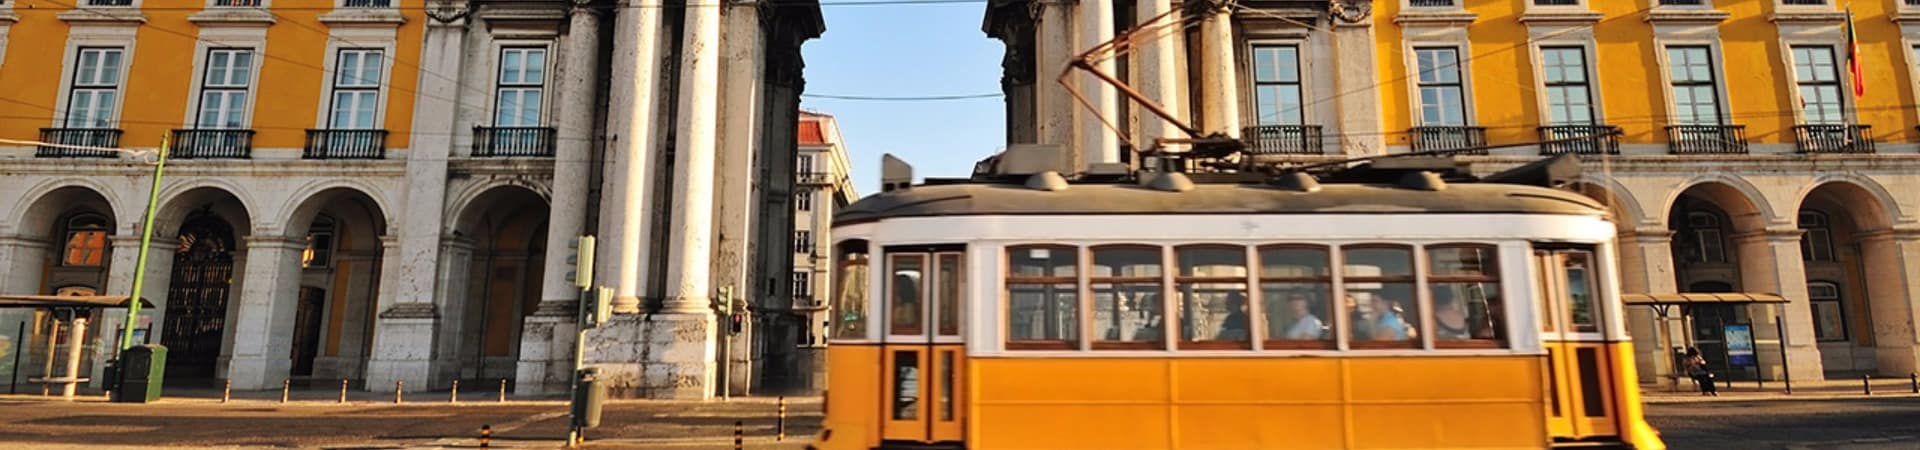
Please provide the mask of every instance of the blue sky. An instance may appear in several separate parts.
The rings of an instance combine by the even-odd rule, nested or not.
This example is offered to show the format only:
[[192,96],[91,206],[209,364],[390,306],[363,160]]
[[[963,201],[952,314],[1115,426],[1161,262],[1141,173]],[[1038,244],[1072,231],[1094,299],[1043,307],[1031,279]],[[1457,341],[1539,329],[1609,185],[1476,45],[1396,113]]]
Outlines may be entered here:
[[[869,6],[824,6],[827,31],[821,38],[804,44],[806,94],[896,97],[998,93],[1002,45],[981,32],[985,2],[956,4],[920,4]],[[862,196],[878,191],[878,165],[882,154],[893,153],[914,165],[916,178],[968,175],[973,163],[1004,147],[1004,102],[999,98],[934,101],[858,101],[802,97],[802,107],[835,116],[854,168],[853,183]]]

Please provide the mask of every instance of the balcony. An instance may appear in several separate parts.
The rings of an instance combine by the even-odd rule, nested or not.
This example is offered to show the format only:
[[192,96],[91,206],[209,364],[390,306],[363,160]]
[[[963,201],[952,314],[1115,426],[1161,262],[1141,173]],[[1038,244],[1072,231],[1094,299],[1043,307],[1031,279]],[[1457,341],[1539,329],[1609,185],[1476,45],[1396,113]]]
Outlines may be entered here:
[[1875,153],[1875,144],[1871,137],[1869,125],[1821,124],[1819,125],[1798,125],[1794,127],[1796,147],[1799,153]]
[[[107,128],[41,128],[40,142],[64,145],[109,148],[118,148],[122,130]],[[36,152],[36,157],[61,158],[114,158],[118,156],[117,152],[102,150],[92,150],[47,146],[39,146]]]
[[796,175],[796,184],[802,186],[830,186],[836,183],[839,179],[832,174],[824,172],[801,172]]
[[391,0],[345,0],[341,6],[345,8],[387,8],[391,7]]
[[258,7],[262,5],[262,0],[215,0],[215,6],[224,7]]
[[1747,142],[1743,125],[1668,125],[1666,128],[1671,154],[1748,154]]
[[[1409,134],[1412,139],[1412,152],[1459,150],[1485,146],[1485,128],[1470,126],[1422,126],[1409,129]],[[1463,154],[1486,154],[1485,149],[1459,152]]]
[[553,157],[555,153],[555,129],[550,127],[497,127],[475,126],[473,130],[474,136],[471,154],[476,157]]
[[304,159],[381,159],[385,157],[387,130],[381,129],[308,129],[303,155]]
[[1540,141],[1562,141],[1542,144],[1540,150],[1542,155],[1576,154],[1580,155],[1619,154],[1617,137],[1618,127],[1606,125],[1555,125],[1538,127]]
[[1322,127],[1315,125],[1264,125],[1244,128],[1242,136],[1248,151],[1256,155],[1279,154],[1322,154]]
[[242,159],[250,158],[252,146],[251,140],[255,132],[251,130],[227,129],[177,129],[172,131],[172,141],[169,157],[183,159],[231,158]]

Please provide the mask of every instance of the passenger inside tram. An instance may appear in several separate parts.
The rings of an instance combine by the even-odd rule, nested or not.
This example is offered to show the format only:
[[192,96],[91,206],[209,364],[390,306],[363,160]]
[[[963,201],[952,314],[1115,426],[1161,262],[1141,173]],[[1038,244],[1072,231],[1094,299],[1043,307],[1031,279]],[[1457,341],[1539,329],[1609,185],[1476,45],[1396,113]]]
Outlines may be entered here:
[[1288,312],[1293,319],[1282,335],[1284,339],[1293,340],[1314,340],[1323,339],[1325,332],[1325,326],[1322,320],[1313,313],[1311,305],[1306,295],[1299,293],[1295,293],[1288,296]]

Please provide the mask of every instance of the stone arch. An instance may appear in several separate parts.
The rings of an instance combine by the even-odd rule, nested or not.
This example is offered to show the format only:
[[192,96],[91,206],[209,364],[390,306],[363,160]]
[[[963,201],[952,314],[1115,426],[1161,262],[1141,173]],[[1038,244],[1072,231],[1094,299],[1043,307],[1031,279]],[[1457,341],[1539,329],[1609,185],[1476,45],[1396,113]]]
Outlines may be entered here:
[[[106,194],[85,183],[48,185],[49,189],[34,189],[37,193],[21,202],[14,222],[18,227],[15,231],[21,239],[11,246],[12,255],[7,260],[7,267],[0,267],[0,292],[11,293],[50,294],[62,287],[85,286],[100,292],[106,292],[113,250],[112,235],[125,236],[119,228],[119,218]],[[68,261],[69,253],[74,253],[78,259]]]
[[[1899,247],[1893,238],[1897,206],[1877,183],[1863,177],[1836,175],[1824,177],[1803,192],[1797,204],[1796,224],[1802,231],[1801,241],[1805,288],[1809,295],[1808,319],[1819,350],[1822,366],[1831,376],[1856,377],[1862,373],[1895,375],[1913,372],[1920,357],[1920,347],[1914,344],[1912,292]],[[1818,287],[1811,280],[1823,281]]]
[[[1768,224],[1779,222],[1784,218],[1775,211],[1765,195],[1753,184],[1741,177],[1715,173],[1700,176],[1681,184],[1678,188],[1670,193],[1663,205],[1662,214],[1667,215],[1685,196],[1694,195],[1702,197],[1720,207],[1733,220],[1737,230],[1743,232],[1764,230]],[[1675,218],[1664,217],[1662,222],[1671,223]]]
[[465,379],[515,378],[525,319],[536,310],[541,297],[546,250],[548,198],[524,184],[490,182],[464,191],[459,206],[448,216],[449,232],[443,248],[443,267],[448,267],[449,280],[443,287],[442,342],[449,344],[440,349],[457,362],[456,376]]
[[1569,189],[1593,199],[1608,207],[1618,228],[1625,230],[1630,230],[1638,227],[1649,218],[1632,192],[1615,180],[1607,178],[1588,176],[1570,185]]
[[1848,205],[1858,205],[1866,207],[1848,208],[1856,223],[1863,230],[1879,230],[1890,229],[1897,223],[1907,221],[1899,209],[1899,205],[1890,192],[1875,180],[1861,175],[1841,173],[1821,176],[1805,186],[1797,193],[1794,205],[1798,208],[1803,207],[1816,193],[1829,193],[1843,197]]
[[35,208],[47,208],[53,206],[43,200],[61,191],[82,190],[90,192],[99,198],[104,206],[100,212],[110,217],[115,225],[109,232],[120,232],[120,219],[129,217],[125,211],[125,207],[114,191],[94,178],[61,178],[42,181],[24,192],[20,203],[16,203],[14,209],[9,215],[7,223],[22,227],[16,231],[31,236],[27,228],[38,219],[37,214],[42,211]]
[[293,238],[302,237],[311,221],[327,203],[336,199],[357,196],[371,214],[378,218],[383,234],[391,221],[390,212],[394,210],[389,199],[382,195],[384,191],[361,179],[339,178],[321,180],[308,183],[295,190],[274,217],[284,220],[286,236]]
[[459,222],[460,215],[470,210],[481,196],[490,194],[500,188],[517,188],[537,196],[543,203],[551,204],[551,193],[547,186],[520,178],[495,178],[470,184],[450,196],[441,216],[449,219],[444,221],[447,231],[454,231]]
[[189,213],[196,209],[212,207],[212,211],[233,226],[237,235],[244,236],[250,235],[255,228],[270,223],[257,215],[258,204],[247,191],[229,181],[208,177],[198,177],[190,181],[162,189],[155,219],[155,234],[166,238],[176,234]]
[[298,274],[287,291],[295,293],[283,313],[291,316],[284,327],[270,332],[292,336],[284,350],[291,361],[287,376],[323,379],[364,379],[372,348],[381,276],[386,254],[383,239],[389,233],[387,211],[378,197],[362,183],[342,182],[315,182],[301,188],[284,211],[284,233],[289,240],[303,244],[302,251],[278,257],[283,270]]

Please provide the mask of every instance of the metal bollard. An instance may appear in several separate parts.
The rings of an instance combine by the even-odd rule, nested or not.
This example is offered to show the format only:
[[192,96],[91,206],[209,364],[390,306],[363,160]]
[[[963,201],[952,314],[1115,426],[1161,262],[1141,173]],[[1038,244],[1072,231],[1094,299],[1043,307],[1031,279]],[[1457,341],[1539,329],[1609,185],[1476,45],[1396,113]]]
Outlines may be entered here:
[[399,404],[403,402],[403,392],[404,380],[396,380],[395,400],[394,401],[395,404]]
[[1910,382],[1912,393],[1920,394],[1920,374],[1912,373],[1910,371]]
[[1871,374],[1863,374],[1862,377],[1863,393],[1866,395],[1872,395],[1872,391],[1870,382]]
[[231,385],[231,381],[229,378],[228,380],[224,380],[224,384],[222,396],[221,403],[226,403],[230,401]]
[[736,421],[734,433],[734,450],[743,450],[743,421]]
[[284,403],[288,402],[290,386],[290,379],[283,379],[283,385],[282,394],[280,400],[281,403]]
[[458,399],[459,383],[458,379],[453,380],[449,400],[450,403],[457,403]]
[[344,404],[347,403],[348,387],[348,381],[345,377],[341,379],[338,401],[338,403]]
[[499,383],[499,387],[498,402],[506,402],[507,398],[507,380],[504,378],[502,378]]
[[780,396],[778,399],[778,416],[776,426],[776,441],[783,441],[785,436],[784,427],[787,410],[787,408],[784,396]]
[[479,447],[482,448],[489,448],[490,446],[492,432],[489,425],[483,425],[480,430]]

